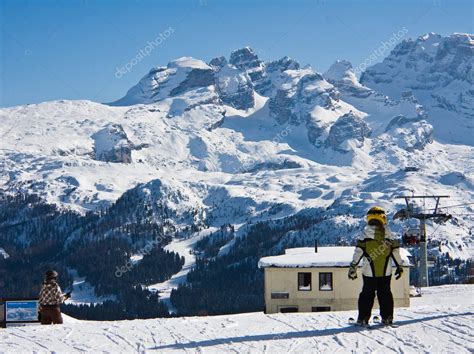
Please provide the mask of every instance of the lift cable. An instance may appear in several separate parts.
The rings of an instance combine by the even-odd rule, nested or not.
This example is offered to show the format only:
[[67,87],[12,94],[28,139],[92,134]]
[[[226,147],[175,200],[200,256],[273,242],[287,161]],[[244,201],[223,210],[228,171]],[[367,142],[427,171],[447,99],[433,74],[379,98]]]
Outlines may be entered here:
[[[443,209],[448,208],[459,207],[463,206],[470,205],[474,204],[474,202],[469,202],[471,203],[466,203],[455,205],[445,206],[441,206],[437,208],[439,209]],[[430,208],[432,209],[427,209],[430,210],[435,210],[435,208]]]
[[452,215],[474,215],[474,213],[449,213]]

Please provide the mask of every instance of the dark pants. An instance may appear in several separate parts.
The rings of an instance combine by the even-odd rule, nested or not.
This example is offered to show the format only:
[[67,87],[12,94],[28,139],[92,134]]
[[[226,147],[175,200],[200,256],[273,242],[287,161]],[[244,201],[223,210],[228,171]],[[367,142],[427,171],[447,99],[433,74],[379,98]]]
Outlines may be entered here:
[[393,314],[394,302],[390,287],[391,281],[391,276],[377,277],[371,277],[363,276],[363,289],[359,296],[358,305],[359,311],[358,320],[369,320],[374,302],[376,291],[380,307],[380,315],[382,319],[389,319],[393,318]]
[[46,305],[41,307],[41,324],[62,324],[63,322],[60,307],[59,305]]

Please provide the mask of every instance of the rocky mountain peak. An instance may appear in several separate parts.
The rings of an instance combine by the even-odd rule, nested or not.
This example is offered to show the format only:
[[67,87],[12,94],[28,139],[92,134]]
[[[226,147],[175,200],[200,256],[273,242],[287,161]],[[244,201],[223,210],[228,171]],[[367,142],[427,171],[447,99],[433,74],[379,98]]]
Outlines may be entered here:
[[360,147],[366,138],[370,136],[371,131],[366,122],[351,110],[349,113],[345,114],[339,118],[337,120],[331,127],[326,142],[326,146],[331,147],[336,150],[342,152],[348,152],[354,148],[354,144],[350,144],[350,140],[356,143],[355,147]]
[[227,60],[224,56],[220,56],[220,57],[213,58],[209,63],[209,67],[210,66],[216,70],[218,70],[227,65]]
[[329,80],[336,81],[340,81],[345,80],[349,78],[354,78],[357,82],[353,69],[351,62],[347,60],[338,60],[333,63],[329,69],[324,73],[324,77]]
[[235,66],[240,69],[244,69],[255,68],[260,66],[262,62],[251,48],[247,46],[247,47],[232,51],[230,56],[229,63]]
[[237,109],[241,109],[245,110],[253,107],[255,103],[253,85],[249,76],[245,73],[230,65],[223,65],[215,75],[215,82],[218,93],[223,102]]
[[347,60],[338,60],[332,64],[330,68],[323,74],[324,78],[336,87],[342,92],[349,95],[363,98],[368,96],[374,91],[361,84],[357,78],[352,66],[351,62]]
[[117,106],[127,106],[142,103],[149,104],[171,96],[175,96],[195,88],[213,85],[214,80],[211,67],[203,61],[189,57],[182,57],[168,63],[166,67],[157,67],[153,68],[134,86],[130,89],[124,97],[111,104]]
[[[469,34],[455,34],[445,37],[434,33],[430,33],[419,37],[415,40],[410,39],[401,41],[382,62],[374,65],[366,70],[361,77],[361,83],[366,84],[371,87],[378,84],[389,83],[395,81],[406,81],[404,85],[417,89],[428,89],[446,85],[455,80],[460,80],[472,83],[474,76],[474,36]],[[435,80],[427,80],[427,74],[434,74]]]
[[273,72],[278,71],[282,72],[286,70],[298,70],[300,69],[300,65],[298,61],[287,56],[284,56],[284,57],[278,60],[269,62],[266,66],[267,66],[267,72]]
[[405,92],[411,91],[415,100],[424,106],[430,118],[429,123],[433,125],[434,131],[434,138],[445,142],[449,141],[464,144],[473,145],[471,134],[465,133],[473,130],[474,106],[474,92],[472,88],[474,81],[474,35],[457,33],[445,37],[434,33],[429,33],[414,40],[410,39],[401,41],[383,61],[368,68],[361,76],[360,82],[365,85],[379,92],[397,100],[402,98]]
[[264,62],[260,60],[253,50],[248,46],[241,49],[236,50],[232,51],[230,56],[229,63],[247,74],[250,78],[253,84],[255,89],[258,93],[263,94],[265,91],[269,83],[266,79],[267,75],[266,72],[266,68]]

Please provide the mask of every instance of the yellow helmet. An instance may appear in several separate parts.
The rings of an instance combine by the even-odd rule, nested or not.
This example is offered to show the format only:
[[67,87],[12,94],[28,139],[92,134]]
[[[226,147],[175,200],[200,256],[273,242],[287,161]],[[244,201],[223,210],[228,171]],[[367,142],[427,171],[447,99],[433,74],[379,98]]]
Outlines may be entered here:
[[387,224],[387,218],[384,209],[380,208],[382,207],[375,206],[375,207],[370,208],[367,214],[367,222],[369,222],[372,220],[377,220],[381,222],[382,222],[383,226]]

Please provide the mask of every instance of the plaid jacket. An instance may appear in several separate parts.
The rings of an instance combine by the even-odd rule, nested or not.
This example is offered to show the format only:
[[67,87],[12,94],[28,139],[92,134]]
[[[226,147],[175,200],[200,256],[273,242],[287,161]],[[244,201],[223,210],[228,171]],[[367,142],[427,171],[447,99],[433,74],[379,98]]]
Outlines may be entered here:
[[64,297],[60,288],[56,281],[51,280],[43,282],[40,292],[39,297],[39,302],[40,306],[51,305],[61,305],[64,301]]

